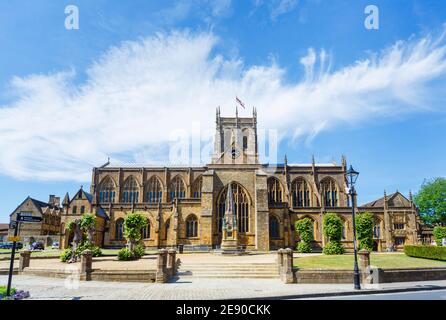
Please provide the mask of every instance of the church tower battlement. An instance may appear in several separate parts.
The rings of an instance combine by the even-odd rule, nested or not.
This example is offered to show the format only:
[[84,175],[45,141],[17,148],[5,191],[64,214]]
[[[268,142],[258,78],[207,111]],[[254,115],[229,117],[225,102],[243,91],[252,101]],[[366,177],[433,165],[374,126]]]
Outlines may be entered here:
[[236,109],[236,117],[221,117],[220,111],[220,107],[218,107],[216,113],[216,129],[214,145],[214,151],[212,160],[212,164],[258,164],[258,152],[257,129],[257,112],[255,108],[253,108],[253,117],[238,117],[238,109]]

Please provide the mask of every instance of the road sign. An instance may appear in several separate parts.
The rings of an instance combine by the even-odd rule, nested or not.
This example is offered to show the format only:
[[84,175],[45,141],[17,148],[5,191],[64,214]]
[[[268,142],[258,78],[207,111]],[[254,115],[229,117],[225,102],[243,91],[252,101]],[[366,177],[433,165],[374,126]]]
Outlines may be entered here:
[[8,236],[7,239],[8,241],[13,242],[17,242],[21,240],[21,237],[19,236]]
[[24,222],[40,222],[44,219],[42,217],[30,216],[21,216],[17,218],[17,221]]

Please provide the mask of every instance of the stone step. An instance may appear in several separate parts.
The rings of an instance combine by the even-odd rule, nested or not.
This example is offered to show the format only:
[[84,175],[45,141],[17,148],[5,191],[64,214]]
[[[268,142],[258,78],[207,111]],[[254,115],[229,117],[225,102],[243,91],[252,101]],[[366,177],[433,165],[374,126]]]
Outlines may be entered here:
[[257,279],[280,279],[279,275],[265,275],[251,274],[243,275],[239,274],[229,275],[225,274],[221,275],[217,274],[207,274],[181,275],[177,275],[181,278],[209,278],[230,279],[250,279],[248,278]]

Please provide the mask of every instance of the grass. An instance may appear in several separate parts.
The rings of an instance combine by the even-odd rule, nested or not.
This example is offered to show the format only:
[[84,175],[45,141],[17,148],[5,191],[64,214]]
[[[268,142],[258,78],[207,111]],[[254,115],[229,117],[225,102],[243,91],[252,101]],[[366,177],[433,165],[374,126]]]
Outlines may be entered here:
[[[7,287],[5,286],[0,286],[0,296],[5,296],[7,291]],[[15,294],[16,292],[16,288],[11,288],[11,294]]]
[[[391,268],[408,268],[431,267],[446,267],[446,262],[426,259],[409,257],[403,254],[375,254],[371,253],[371,266],[390,269]],[[294,267],[305,269],[352,269],[354,261],[354,258],[352,254],[346,254],[342,255],[334,255],[330,256],[326,255],[317,255],[302,257],[298,257],[294,258]]]

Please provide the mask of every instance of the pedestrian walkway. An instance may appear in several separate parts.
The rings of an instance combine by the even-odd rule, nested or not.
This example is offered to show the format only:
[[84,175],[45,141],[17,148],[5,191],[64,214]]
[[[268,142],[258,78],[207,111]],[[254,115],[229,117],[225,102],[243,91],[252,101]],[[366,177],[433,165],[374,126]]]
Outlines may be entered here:
[[[82,300],[109,300],[113,299],[122,300],[195,300],[269,298],[290,299],[310,297],[317,295],[348,294],[354,292],[353,285],[347,284],[284,284],[279,281],[271,279],[202,279],[198,278],[178,279],[170,283],[162,284],[129,283],[113,282],[75,282],[65,279],[44,278],[29,276],[14,276],[12,285],[18,289],[31,291],[31,299]],[[373,289],[363,289],[361,293],[391,290],[416,290],[446,287],[446,281],[433,281],[429,282],[419,282],[383,284]],[[0,276],[0,285],[5,285],[7,281],[7,276]]]

